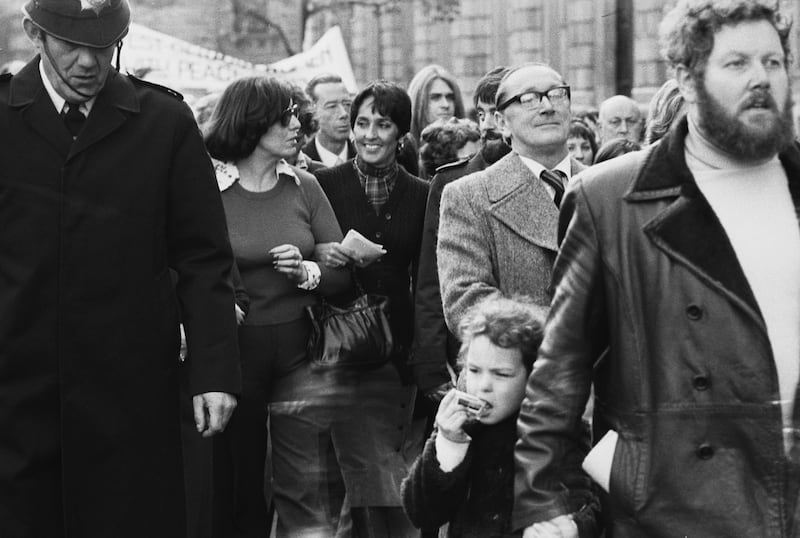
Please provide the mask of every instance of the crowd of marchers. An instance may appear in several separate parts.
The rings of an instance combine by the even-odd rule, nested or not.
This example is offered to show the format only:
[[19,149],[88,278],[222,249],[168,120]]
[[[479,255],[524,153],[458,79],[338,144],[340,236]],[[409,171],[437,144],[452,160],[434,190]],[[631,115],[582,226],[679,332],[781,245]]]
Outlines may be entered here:
[[[800,208],[800,148],[795,140],[789,71],[791,23],[772,0],[677,0],[659,24],[660,46],[673,74],[645,107],[625,95],[608,96],[596,109],[573,104],[569,80],[545,62],[496,67],[484,74],[466,103],[455,78],[440,65],[425,66],[409,81],[374,80],[352,92],[338,73],[317,74],[304,88],[272,76],[244,77],[188,106],[177,92],[113,69],[132,19],[128,0],[29,0],[21,22],[38,55],[0,75],[0,480],[0,536],[14,538],[520,537],[527,538],[800,536]],[[321,364],[313,353],[315,307],[351,309],[363,295],[384,298],[392,351],[365,366]]]

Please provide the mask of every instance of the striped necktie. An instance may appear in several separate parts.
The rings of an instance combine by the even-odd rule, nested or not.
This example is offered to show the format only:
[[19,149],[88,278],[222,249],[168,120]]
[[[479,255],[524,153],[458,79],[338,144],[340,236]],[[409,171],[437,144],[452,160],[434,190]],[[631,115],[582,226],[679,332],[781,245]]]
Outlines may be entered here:
[[559,208],[565,191],[564,181],[565,182],[567,178],[565,173],[559,170],[545,170],[541,172],[540,179],[554,189],[554,198],[553,200],[556,206]]

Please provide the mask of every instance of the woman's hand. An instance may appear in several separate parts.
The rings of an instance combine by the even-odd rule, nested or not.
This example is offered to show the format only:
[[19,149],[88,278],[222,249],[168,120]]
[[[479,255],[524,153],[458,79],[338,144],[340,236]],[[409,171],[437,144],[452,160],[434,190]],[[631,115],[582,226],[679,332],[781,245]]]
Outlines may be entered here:
[[469,416],[467,411],[458,401],[455,389],[451,389],[443,398],[439,405],[435,420],[438,429],[438,433],[448,440],[457,443],[466,443],[472,440],[463,430],[463,426],[467,421]]
[[294,282],[298,284],[306,281],[307,277],[306,269],[302,264],[303,258],[302,254],[296,246],[289,244],[285,244],[274,247],[269,252],[273,257],[273,268],[277,271],[285,275]]
[[319,243],[315,245],[314,255],[314,259],[330,268],[337,268],[352,263],[358,264],[362,261],[355,258],[351,250],[342,246],[340,243],[333,242],[329,243]]

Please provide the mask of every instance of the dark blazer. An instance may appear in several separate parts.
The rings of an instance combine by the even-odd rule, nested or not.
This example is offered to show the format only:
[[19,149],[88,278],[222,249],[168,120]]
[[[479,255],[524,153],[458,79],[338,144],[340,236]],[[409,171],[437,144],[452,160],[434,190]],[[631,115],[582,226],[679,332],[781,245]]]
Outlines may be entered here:
[[[556,238],[558,218],[558,210],[547,190],[515,152],[511,152],[491,166],[447,185],[442,194],[437,252],[438,271],[445,319],[450,330],[456,331],[459,323],[467,310],[489,295],[499,293],[510,295],[517,293],[529,295],[537,304],[548,307],[551,299],[550,276],[558,247]],[[572,158],[571,165],[573,175],[586,168]]]
[[[687,119],[682,119],[658,145],[592,167],[578,177],[563,201],[560,228],[564,238],[554,271],[555,297],[519,421],[520,441],[517,447],[517,499],[514,518],[517,527],[554,516],[564,505],[564,479],[579,475],[580,447],[574,435],[593,383],[595,440],[612,427],[619,435],[610,469],[610,492],[603,507],[610,534],[615,537],[754,536],[769,538],[797,536],[799,471],[796,447],[787,458],[783,441],[779,385],[767,329],[750,286],[723,227],[697,185],[684,159]],[[800,151],[796,144],[780,155],[796,210],[800,208]]]
[[[316,135],[303,147],[302,151],[309,157],[313,160],[321,163],[322,161],[316,146]],[[347,160],[354,158],[356,155],[356,151],[354,145],[349,139],[347,142]]]
[[[232,263],[223,210],[213,171],[191,111],[175,94],[112,71],[77,139],[73,141],[42,84],[37,57],[15,76],[0,78],[0,282],[0,536],[22,537],[61,536],[139,538],[184,536],[184,518],[178,406],[179,303],[188,338],[191,394],[213,391],[239,392],[240,384],[232,286],[228,280]],[[178,274],[177,288],[170,277],[170,267]]]
[[440,203],[442,192],[445,186],[457,179],[486,168],[508,153],[511,149],[500,140],[488,144],[471,158],[439,167],[431,182],[427,203],[420,255],[420,260],[415,303],[415,334],[412,358],[410,362],[418,388],[424,392],[448,382],[450,377],[446,364],[455,360],[459,345],[457,338],[447,328],[443,314],[436,259],[436,246],[438,234]]
[[415,286],[419,260],[419,253],[428,187],[427,183],[409,174],[401,167],[394,187],[386,203],[377,215],[368,201],[354,168],[352,160],[341,165],[318,171],[317,178],[330,201],[343,233],[355,229],[372,241],[383,245],[387,252],[382,258],[364,268],[356,269],[356,275],[364,289],[368,292],[389,296],[390,302],[390,323],[398,353],[397,360],[404,378],[410,382],[407,360],[413,333],[413,302],[412,291]]

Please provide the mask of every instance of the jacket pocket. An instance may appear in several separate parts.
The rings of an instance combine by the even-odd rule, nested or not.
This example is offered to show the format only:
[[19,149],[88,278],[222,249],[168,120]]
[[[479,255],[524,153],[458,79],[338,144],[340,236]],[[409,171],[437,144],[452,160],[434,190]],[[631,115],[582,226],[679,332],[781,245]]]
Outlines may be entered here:
[[612,461],[609,484],[609,492],[610,502],[614,511],[624,514],[633,515],[643,506],[646,488],[646,478],[648,470],[649,453],[647,443],[631,438],[629,434],[620,432],[616,445]]

